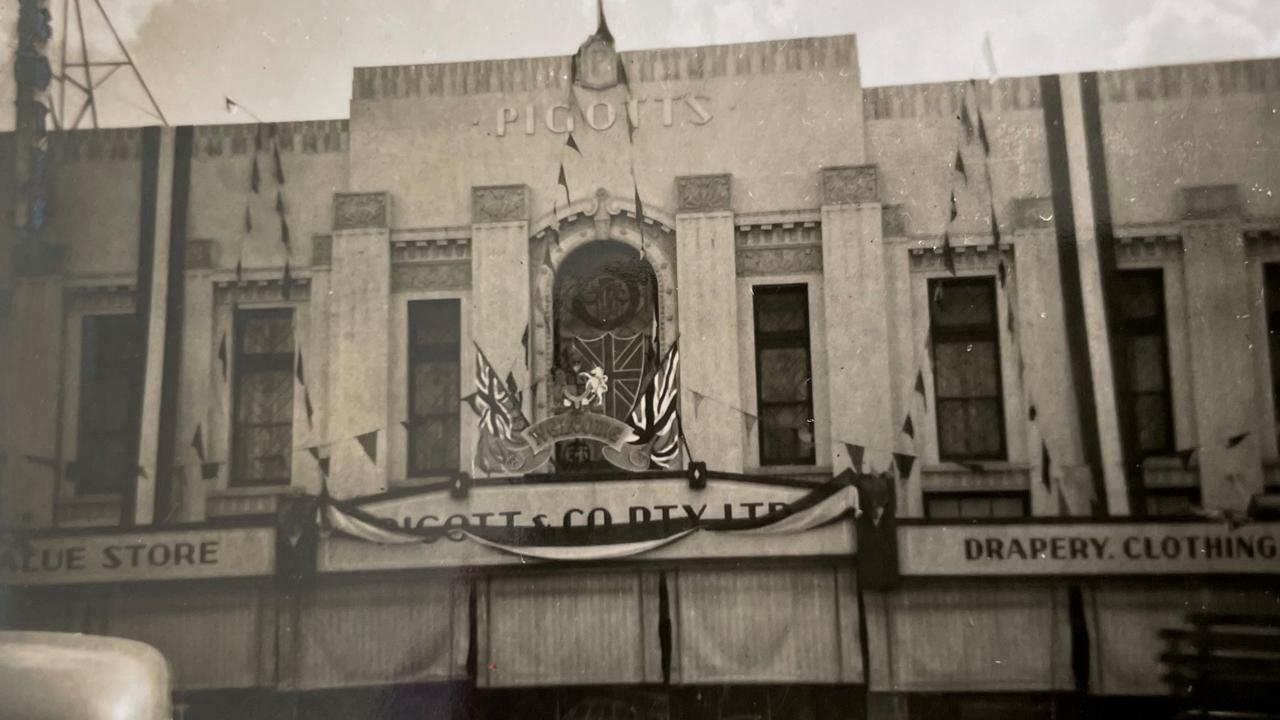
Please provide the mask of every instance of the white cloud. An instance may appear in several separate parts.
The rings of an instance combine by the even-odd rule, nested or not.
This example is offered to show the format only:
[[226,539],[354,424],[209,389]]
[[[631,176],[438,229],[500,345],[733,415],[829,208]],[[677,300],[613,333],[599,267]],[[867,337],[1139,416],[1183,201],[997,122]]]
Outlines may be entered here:
[[1280,51],[1280,30],[1273,28],[1269,35],[1257,20],[1261,7],[1253,0],[1220,0],[1216,3],[1203,0],[1156,0],[1144,14],[1130,21],[1124,28],[1123,41],[1115,50],[1114,59],[1120,66],[1131,66],[1180,62],[1189,55],[1200,57],[1243,57],[1271,54]]

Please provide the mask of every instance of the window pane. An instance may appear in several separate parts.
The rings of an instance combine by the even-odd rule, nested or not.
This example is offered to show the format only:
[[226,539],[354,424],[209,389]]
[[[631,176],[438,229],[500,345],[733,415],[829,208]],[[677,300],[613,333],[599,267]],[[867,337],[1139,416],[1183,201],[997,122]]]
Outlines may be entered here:
[[78,492],[117,492],[132,478],[136,467],[135,448],[144,358],[141,325],[136,315],[87,315],[82,322],[82,349],[76,474],[73,478]]
[[992,516],[992,507],[990,498],[980,497],[965,497],[960,500],[960,518],[988,518]]
[[293,353],[293,319],[291,311],[248,312],[242,317],[240,354]]
[[762,461],[775,463],[790,462],[812,462],[813,454],[813,445],[811,425],[809,421],[809,411],[806,405],[795,404],[783,406],[767,406],[761,409],[759,438],[760,437]]
[[1002,518],[1021,517],[1025,515],[1024,504],[1022,498],[1010,497],[996,497],[992,499],[992,517]]
[[460,400],[459,375],[458,364],[456,360],[452,363],[438,362],[417,362],[413,368],[412,389],[412,411],[417,414],[446,414],[457,413]]
[[409,471],[411,475],[445,474],[456,471],[459,466],[461,377],[459,348],[460,340],[460,302],[455,299],[414,301],[410,303],[410,362],[408,396],[412,423],[408,439]]
[[293,408],[295,375],[294,362],[293,312],[289,309],[243,311],[237,315],[235,422],[232,441],[233,469],[231,483],[240,485],[289,484],[291,468]]
[[807,293],[805,288],[787,288],[776,291],[759,288],[755,291],[756,325],[757,332],[769,334],[807,332],[808,328],[807,307]]
[[990,278],[975,278],[977,279],[935,280],[931,285],[932,290],[930,299],[932,328],[939,329],[973,326],[995,326],[995,314],[994,289]]
[[439,471],[444,472],[456,470],[459,462],[458,457],[460,440],[458,423],[454,417],[432,417],[421,421],[413,430],[411,441],[411,466],[416,473]]
[[1002,439],[1003,426],[1002,407],[999,399],[950,400],[940,398],[937,403],[939,444],[942,458],[992,458],[1003,454]]
[[968,342],[936,342],[935,347],[935,372],[936,394],[941,398],[993,397],[999,395],[998,363],[996,343],[987,341]]
[[286,370],[248,371],[241,378],[238,418],[240,422],[253,424],[289,422],[292,416],[293,384],[293,373]]
[[458,310],[459,304],[457,300],[416,301],[410,304],[411,326],[411,335],[410,342],[414,345],[458,345],[460,336],[460,314]]
[[954,519],[959,517],[960,510],[959,505],[959,500],[951,497],[926,497],[926,517],[934,519]]
[[1163,320],[1163,291],[1162,270],[1141,270],[1139,271],[1127,271],[1119,273],[1119,309],[1123,317],[1129,320]]
[[806,348],[775,348],[761,350],[759,354],[760,366],[760,401],[768,403],[807,400],[809,392],[809,381],[808,370],[809,354]]
[[1170,429],[1167,422],[1167,398],[1162,392],[1153,394],[1138,394],[1134,396],[1134,414],[1138,429],[1139,447],[1145,452],[1164,452],[1172,450],[1172,441]]
[[241,427],[237,437],[237,481],[246,484],[287,484],[289,480],[289,459],[292,431],[291,425],[271,425],[256,427]]
[[1184,489],[1162,490],[1148,493],[1145,499],[1147,513],[1151,515],[1168,516],[1185,516],[1194,514],[1195,508],[1199,503],[1199,492],[1191,488]]
[[1164,338],[1159,335],[1129,336],[1128,341],[1131,382],[1131,390],[1135,392],[1153,392],[1162,391],[1165,386],[1166,358]]

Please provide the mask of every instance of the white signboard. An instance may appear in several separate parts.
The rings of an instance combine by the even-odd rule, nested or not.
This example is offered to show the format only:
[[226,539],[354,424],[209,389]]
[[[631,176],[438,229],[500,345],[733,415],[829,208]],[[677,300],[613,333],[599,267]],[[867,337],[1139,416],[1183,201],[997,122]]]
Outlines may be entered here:
[[1119,523],[898,525],[898,535],[901,575],[906,576],[1151,575],[1183,574],[1280,574],[1280,523],[1249,524],[1233,529],[1222,523],[1133,523]]
[[203,579],[271,575],[275,569],[275,529],[271,527],[211,529],[53,536],[37,535],[21,538],[11,535],[0,538],[0,583],[15,585],[37,585]]

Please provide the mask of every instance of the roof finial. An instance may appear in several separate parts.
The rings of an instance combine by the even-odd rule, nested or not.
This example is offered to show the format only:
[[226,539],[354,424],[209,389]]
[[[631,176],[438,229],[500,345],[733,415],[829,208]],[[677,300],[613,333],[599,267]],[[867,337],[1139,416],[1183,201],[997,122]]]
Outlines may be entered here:
[[603,0],[597,0],[598,21],[596,35],[612,42],[614,38],[609,30],[603,7]]

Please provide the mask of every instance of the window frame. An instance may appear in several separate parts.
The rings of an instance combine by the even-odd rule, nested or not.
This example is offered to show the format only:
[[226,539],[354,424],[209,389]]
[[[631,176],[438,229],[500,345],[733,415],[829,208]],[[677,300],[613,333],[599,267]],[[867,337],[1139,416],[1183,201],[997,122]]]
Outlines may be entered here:
[[[809,282],[777,284],[761,284],[752,286],[752,308],[753,354],[755,365],[758,461],[761,467],[796,466],[806,466],[817,465],[817,442],[814,411],[812,329],[809,308]],[[795,406],[798,402],[780,403],[767,403],[763,398],[761,351],[777,349],[802,348],[805,353],[805,372],[810,382],[804,405],[814,438],[807,457],[766,458],[766,444],[764,438],[767,430],[764,411],[766,406]],[[782,295],[788,293],[798,293],[803,299],[804,330],[800,331],[762,334],[760,327],[760,315],[757,303],[761,295]]]
[[[453,363],[460,391],[463,383],[462,368],[462,301],[457,297],[413,299],[407,300],[405,313],[407,330],[405,357],[406,361],[405,383],[407,388],[406,405],[406,417],[414,421],[416,411],[414,404],[416,386],[414,369],[417,362],[442,359],[446,354]],[[415,344],[415,331],[418,309],[434,304],[450,305],[457,318],[457,335],[452,344],[441,343]],[[412,428],[407,434],[405,467],[407,478],[418,479],[436,476],[450,476],[458,473],[462,466],[462,415],[460,398],[452,413],[416,413],[430,418],[449,417],[454,422],[459,445],[456,449],[457,467],[415,467],[416,435]],[[426,348],[434,349],[427,353]]]
[[[985,519],[1008,520],[1019,518],[1032,518],[1030,490],[986,490],[982,491],[962,490],[927,490],[922,492],[922,514],[925,519],[943,520],[951,522],[962,522]],[[930,501],[937,499],[948,500],[953,499],[958,501],[978,499],[990,501],[1006,499],[1019,500],[1022,506],[1021,514],[1016,516],[1001,516],[991,515],[965,518],[962,514],[955,517],[940,517],[930,513]]]
[[[293,432],[296,397],[293,385],[296,381],[295,364],[298,352],[297,313],[293,306],[235,308],[232,312],[233,361],[231,390],[232,396],[230,423],[230,447],[228,487],[233,489],[289,487],[292,483]],[[241,431],[245,426],[240,420],[242,385],[246,372],[275,372],[286,370],[290,385],[289,447],[284,452],[285,477],[268,482],[245,480],[240,462]],[[290,319],[292,347],[286,358],[285,353],[243,353],[244,333],[249,319],[287,313]],[[252,427],[274,426],[279,423],[256,424]]]
[[[73,495],[77,497],[122,494],[133,478],[136,468],[141,426],[142,397],[146,364],[146,336],[140,317],[134,312],[110,312],[106,313],[85,313],[80,316],[79,360],[75,452],[77,472],[70,478]],[[89,326],[106,319],[132,322],[138,352],[130,393],[132,401],[129,425],[118,432],[124,437],[126,457],[133,457],[117,470],[121,475],[116,481],[92,487],[82,481],[87,477],[102,477],[100,472],[87,473],[81,462],[85,459],[86,438],[103,436],[103,432],[95,432],[86,425],[90,414],[85,405],[98,399],[91,397],[92,380],[97,379],[97,373],[90,374],[90,355],[100,356],[100,347],[90,341]]]
[[[926,311],[929,325],[928,348],[933,385],[933,414],[937,444],[937,454],[940,462],[971,462],[976,461],[1005,462],[1009,460],[1009,433],[1005,393],[1004,367],[1001,339],[1000,305],[995,275],[977,275],[930,277],[927,281]],[[995,386],[994,395],[982,397],[995,400],[999,406],[997,431],[999,442],[999,449],[993,453],[961,454],[949,453],[943,445],[942,414],[939,410],[943,400],[974,400],[979,398],[972,397],[964,398],[942,397],[939,393],[939,368],[936,351],[939,343],[967,343],[976,341],[993,343]],[[940,327],[935,321],[933,299],[939,286],[954,285],[980,285],[988,288],[993,321],[987,326],[968,325],[960,328]]]
[[[1157,304],[1157,316],[1132,320],[1120,313],[1121,329],[1125,343],[1124,352],[1131,354],[1132,339],[1146,337],[1157,337],[1161,340],[1162,356],[1162,388],[1165,432],[1164,445],[1159,448],[1148,450],[1139,446],[1138,451],[1141,459],[1174,457],[1177,447],[1177,434],[1174,415],[1174,402],[1171,369],[1171,351],[1166,293],[1165,272],[1163,267],[1132,267],[1117,270],[1118,290],[1125,287],[1125,277],[1144,276],[1155,277],[1157,282],[1155,297]],[[1133,367],[1129,366],[1130,376],[1127,380],[1128,400],[1131,406],[1133,422],[1137,423],[1137,399],[1141,396],[1151,396],[1157,393],[1138,391],[1134,389]],[[1140,438],[1140,429],[1136,427],[1132,430],[1135,438]],[[1158,332],[1151,331],[1158,325]]]

